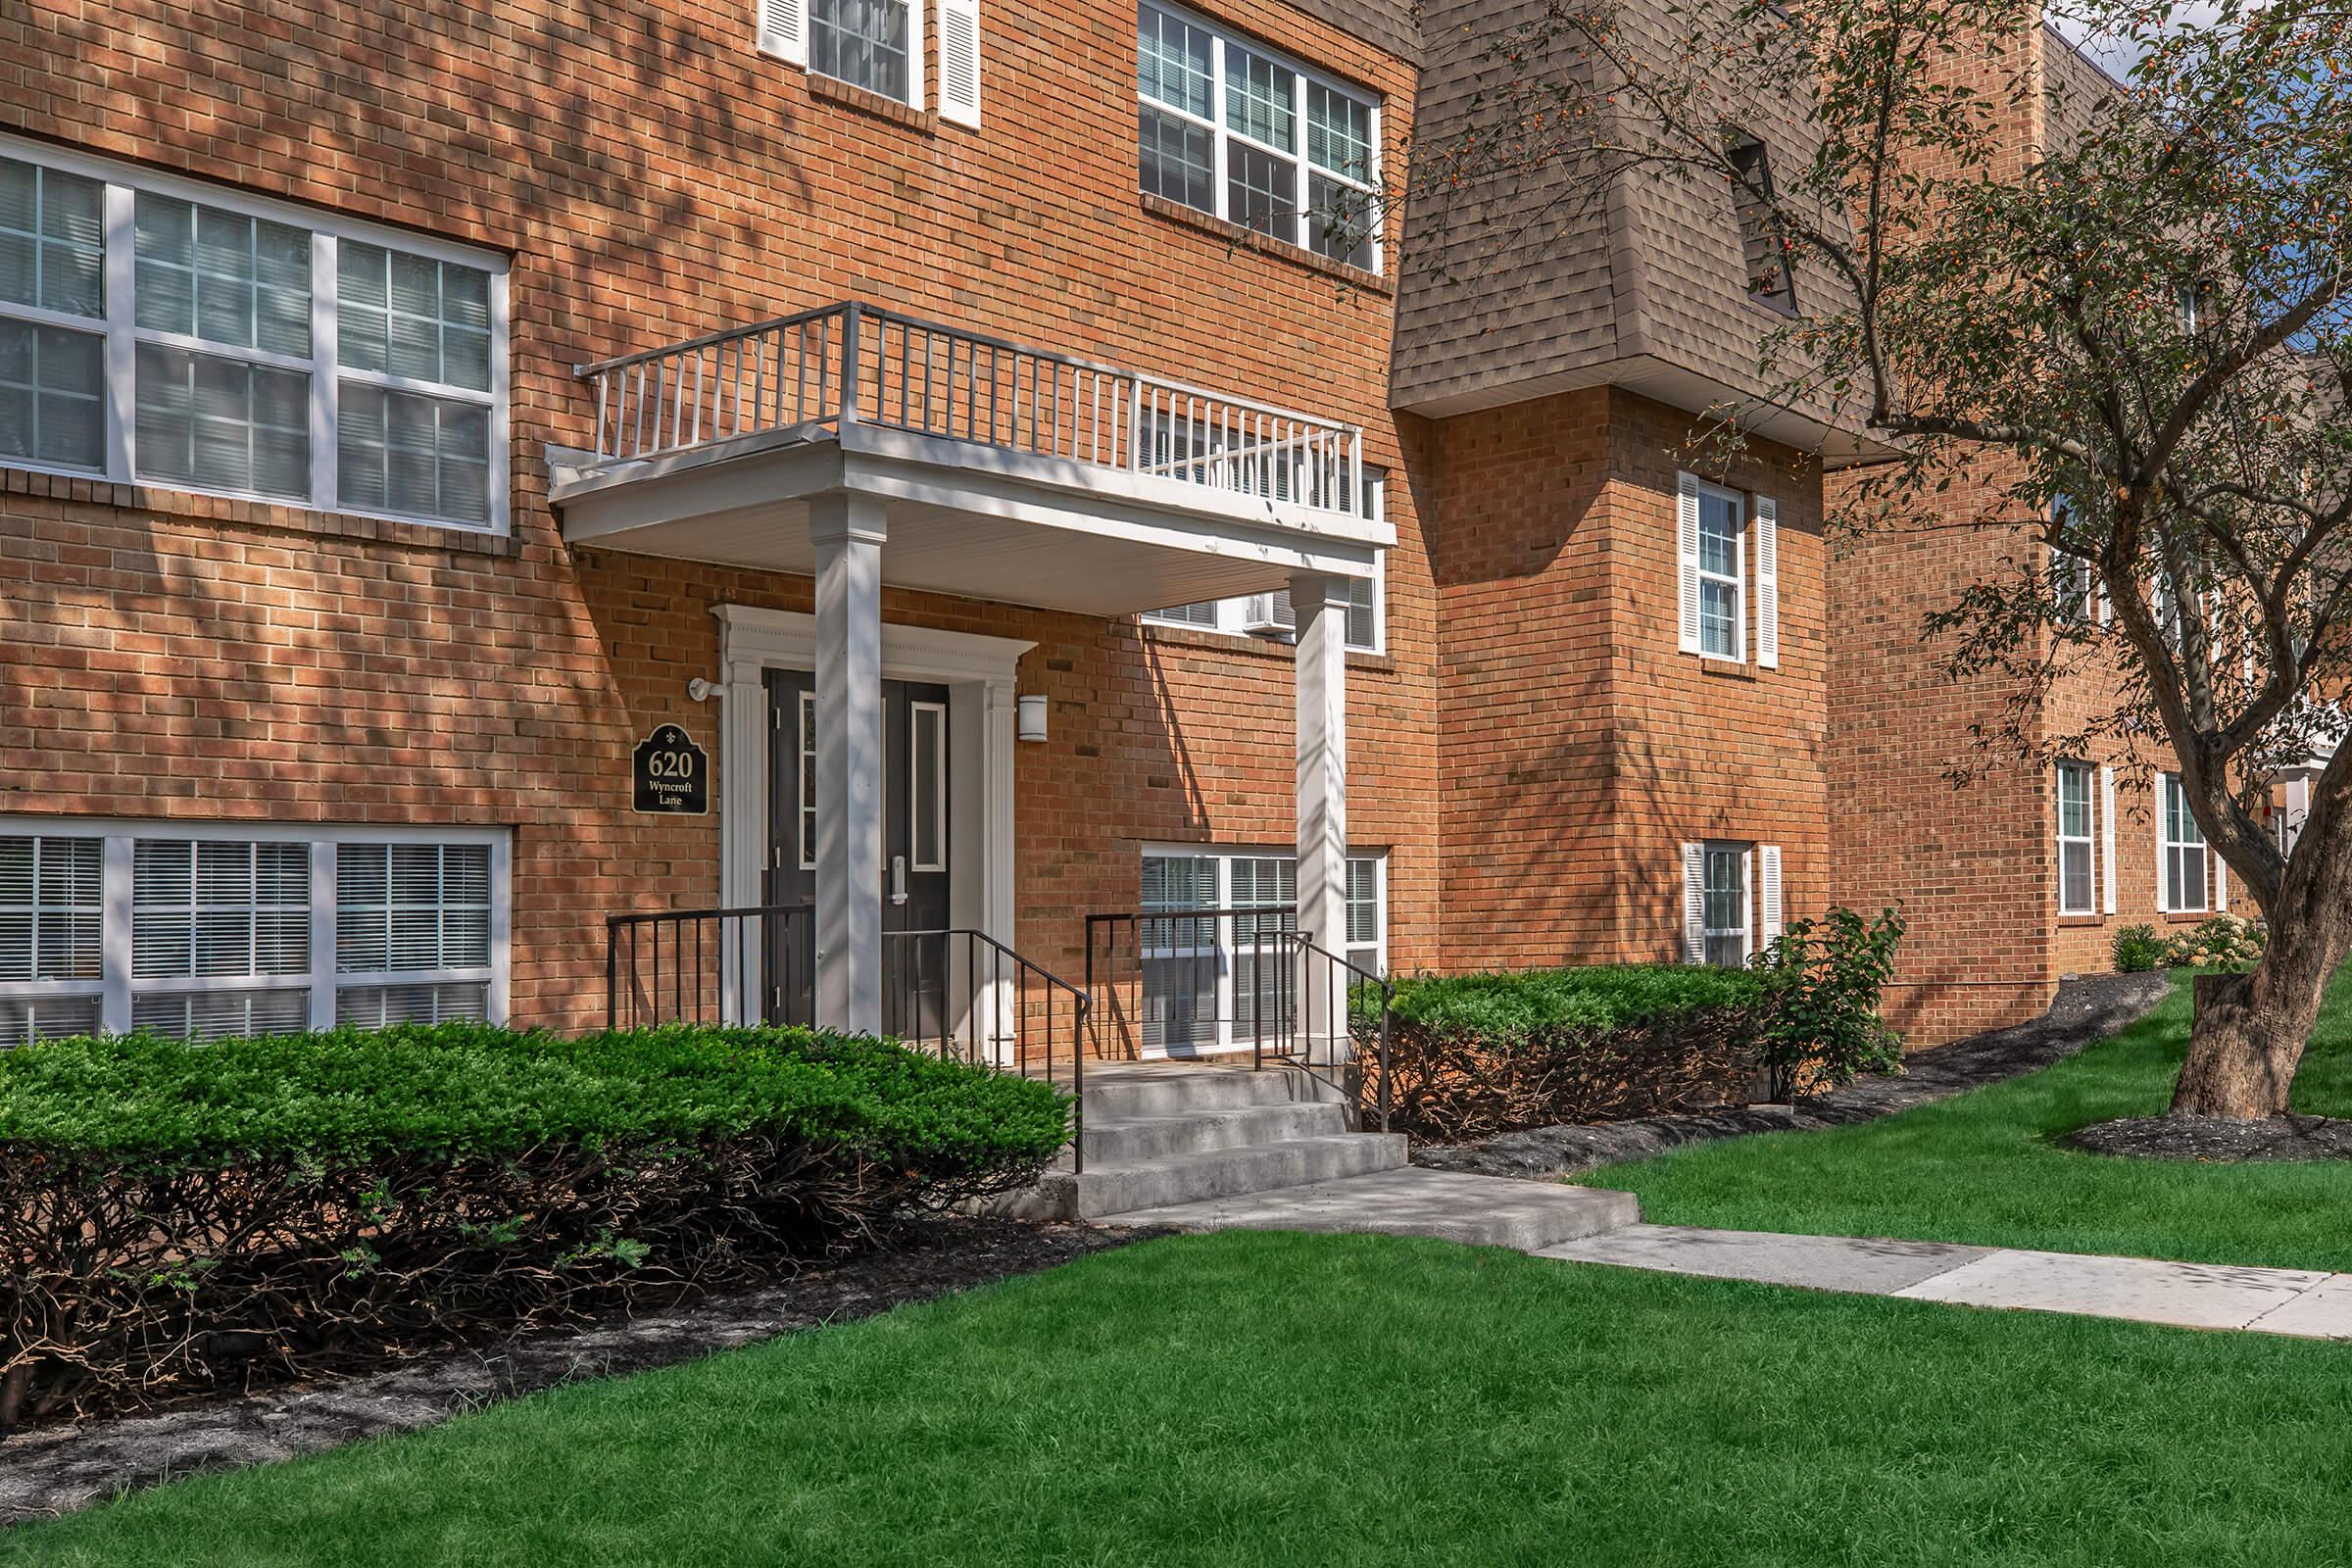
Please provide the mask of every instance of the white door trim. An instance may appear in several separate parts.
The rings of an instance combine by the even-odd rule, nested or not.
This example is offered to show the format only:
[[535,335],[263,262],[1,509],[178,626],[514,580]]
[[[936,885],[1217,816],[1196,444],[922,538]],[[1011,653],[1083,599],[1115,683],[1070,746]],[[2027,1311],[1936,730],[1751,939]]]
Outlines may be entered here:
[[[949,749],[953,758],[950,834],[951,925],[973,928],[1014,948],[1014,820],[1015,669],[1033,642],[885,622],[882,628],[882,677],[944,684],[950,688]],[[760,903],[761,873],[768,843],[768,721],[764,672],[768,668],[813,670],[816,648],[815,616],[808,613],[722,603],[711,610],[720,624],[723,703],[718,762],[722,906],[755,907]]]

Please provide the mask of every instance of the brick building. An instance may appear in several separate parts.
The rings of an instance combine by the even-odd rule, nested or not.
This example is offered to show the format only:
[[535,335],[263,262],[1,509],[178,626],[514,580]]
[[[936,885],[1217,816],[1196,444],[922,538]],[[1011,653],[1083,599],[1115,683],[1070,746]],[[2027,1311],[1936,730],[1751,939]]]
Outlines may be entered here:
[[[0,21],[10,83],[0,120],[0,1042],[88,1028],[237,1029],[475,1014],[582,1027],[665,971],[609,967],[608,916],[708,908],[809,910],[722,923],[694,979],[735,1008],[903,1026],[910,972],[957,962],[906,934],[965,928],[1065,978],[1129,964],[1127,1050],[1207,1050],[1243,1042],[1250,916],[1140,921],[1135,914],[1275,904],[1349,962],[1393,971],[1623,958],[1740,959],[1790,912],[1900,893],[1916,914],[2005,899],[1920,945],[1920,1034],[2024,1009],[2097,952],[2055,915],[2054,782],[2024,781],[1999,805],[1909,808],[1950,729],[1887,728],[1916,685],[1912,607],[1845,590],[1821,539],[1824,474],[1857,454],[1826,414],[1788,414],[1726,470],[1690,455],[1702,411],[1733,394],[1787,291],[1749,264],[1738,212],[1628,187],[1606,219],[1530,240],[1472,296],[1416,263],[1446,236],[1368,201],[1424,117],[1461,114],[1476,66],[1402,0],[1094,0],[1023,9],[962,0],[771,0],[747,8],[423,5],[95,12],[38,1]],[[1765,114],[1755,145],[1790,157],[1802,125]],[[670,921],[668,985],[704,926]],[[1900,765],[1860,785],[1861,759],[1900,747]]]

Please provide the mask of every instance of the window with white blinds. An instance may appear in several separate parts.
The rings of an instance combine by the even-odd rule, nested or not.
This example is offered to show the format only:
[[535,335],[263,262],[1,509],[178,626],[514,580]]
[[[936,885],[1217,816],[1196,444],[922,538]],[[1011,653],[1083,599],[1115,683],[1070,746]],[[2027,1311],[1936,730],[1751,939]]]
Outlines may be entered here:
[[497,532],[506,526],[505,267],[494,258],[75,154],[0,137],[0,464]]
[[102,1000],[103,840],[92,837],[13,832],[0,834],[0,1046],[92,1032],[100,1025]]
[[0,821],[0,1046],[76,1033],[140,1029],[203,1039],[321,1027],[505,1017],[507,845],[503,832],[479,830],[312,829],[110,822],[61,831]]

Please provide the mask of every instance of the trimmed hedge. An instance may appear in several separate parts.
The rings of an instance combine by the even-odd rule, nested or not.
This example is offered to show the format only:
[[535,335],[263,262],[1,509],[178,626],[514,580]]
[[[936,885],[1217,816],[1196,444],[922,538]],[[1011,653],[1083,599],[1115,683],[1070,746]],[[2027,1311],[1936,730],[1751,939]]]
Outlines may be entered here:
[[1456,1144],[1527,1127],[1629,1118],[1722,1103],[1737,1097],[1755,1076],[1770,982],[1758,971],[1688,965],[1618,965],[1398,980],[1389,1059],[1391,1125],[1424,1141]]
[[1030,1182],[1068,1137],[1068,1098],[1046,1085],[858,1038],[786,1030],[663,1028],[576,1038],[463,1024],[189,1043],[143,1035],[51,1042],[0,1053],[0,1425],[326,1370],[766,1276],[869,1240],[907,1211],[982,1198]]

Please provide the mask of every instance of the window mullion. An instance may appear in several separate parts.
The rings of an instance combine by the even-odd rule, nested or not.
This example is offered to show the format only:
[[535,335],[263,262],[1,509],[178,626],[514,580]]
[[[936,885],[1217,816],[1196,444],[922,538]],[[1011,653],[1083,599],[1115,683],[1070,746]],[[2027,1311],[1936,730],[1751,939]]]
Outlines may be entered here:
[[104,283],[106,334],[105,359],[107,393],[105,420],[105,458],[107,478],[119,483],[131,483],[135,473],[136,278],[135,258],[135,190],[111,181],[104,188]]
[[127,1033],[132,1025],[132,914],[134,902],[133,836],[109,834],[103,841],[100,919],[102,997],[101,1029],[108,1033]]
[[1212,213],[1231,221],[1235,220],[1229,211],[1227,101],[1226,72],[1227,52],[1224,40],[1212,32],[1210,36],[1211,77],[1210,115],[1214,127],[1212,134]]
[[1292,242],[1302,248],[1311,248],[1309,221],[1311,178],[1307,149],[1308,135],[1305,95],[1306,79],[1304,73],[1293,71],[1293,151],[1289,154],[1294,173],[1294,212],[1292,216]]
[[312,232],[312,359],[310,408],[312,506],[319,510],[334,510],[339,504],[338,464],[338,389],[335,372],[338,351],[337,284],[338,272],[338,241],[332,234]]
[[310,856],[310,1025],[316,1029],[333,1028],[336,1020],[337,883],[336,843],[330,839],[314,840]]

